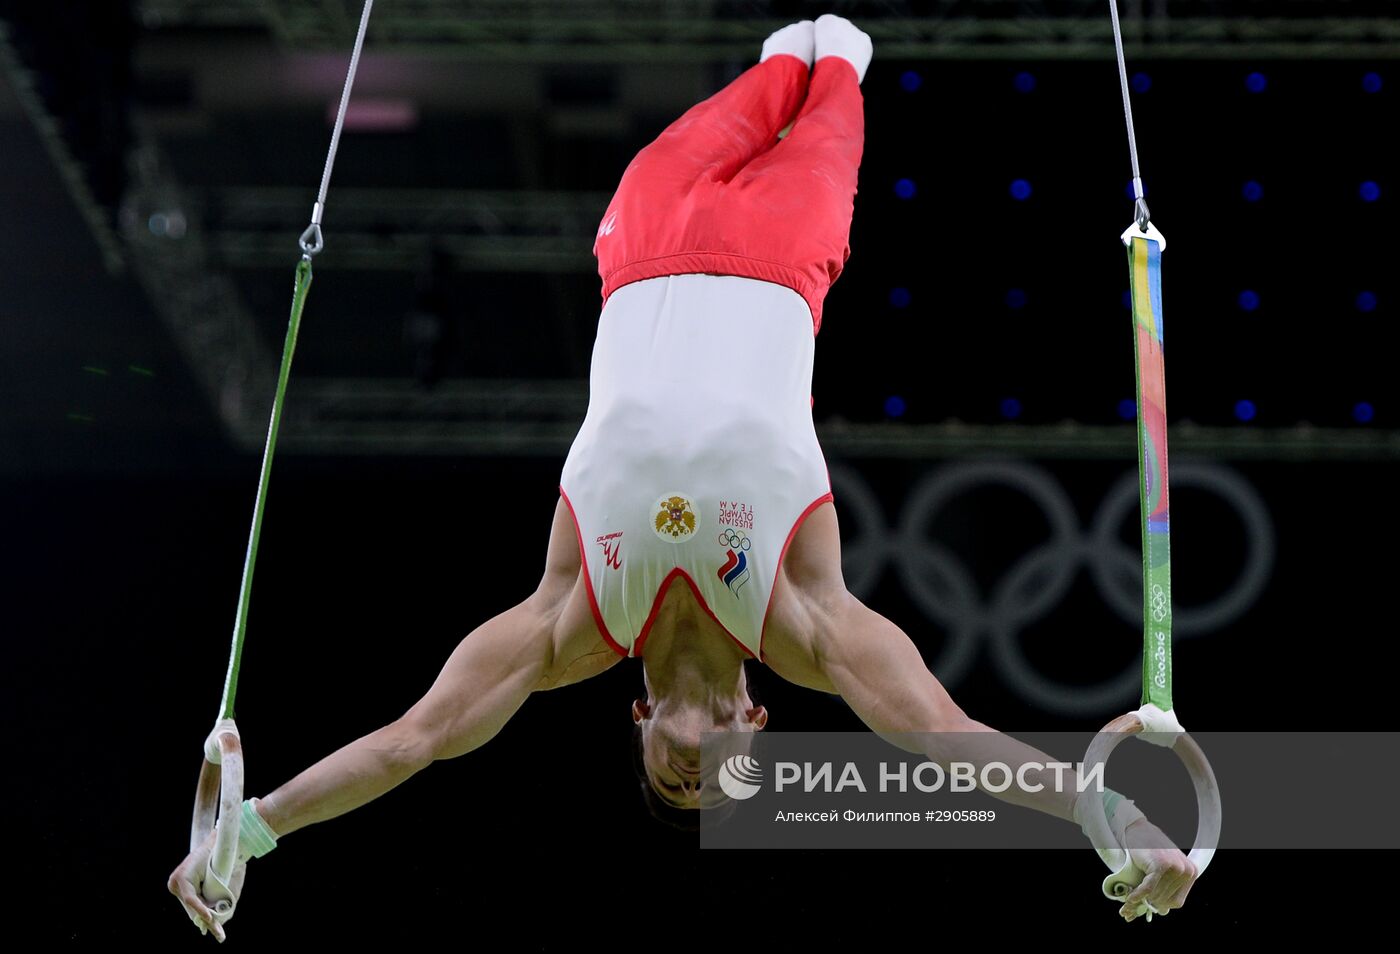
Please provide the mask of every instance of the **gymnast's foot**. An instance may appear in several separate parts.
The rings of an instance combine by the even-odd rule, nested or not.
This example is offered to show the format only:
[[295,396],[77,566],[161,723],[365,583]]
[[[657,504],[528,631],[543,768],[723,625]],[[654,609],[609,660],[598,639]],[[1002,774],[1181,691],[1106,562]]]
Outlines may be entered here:
[[863,80],[873,54],[873,44],[870,36],[858,29],[847,19],[831,14],[820,16],[815,23],[815,59],[819,61],[826,56],[837,56],[847,60],[855,68],[859,82]]
[[815,26],[813,21],[801,21],[784,27],[769,36],[763,45],[760,62],[764,62],[772,56],[779,54],[786,54],[794,56],[806,63],[809,68],[813,65],[815,56]]

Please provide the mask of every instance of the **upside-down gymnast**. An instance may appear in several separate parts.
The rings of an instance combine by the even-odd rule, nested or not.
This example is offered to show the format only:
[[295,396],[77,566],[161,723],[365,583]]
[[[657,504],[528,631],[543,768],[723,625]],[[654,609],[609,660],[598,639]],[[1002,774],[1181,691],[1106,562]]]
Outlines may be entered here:
[[[840,695],[872,730],[890,739],[993,732],[955,704],[904,632],[848,592],[842,578],[840,540],[825,461],[812,422],[810,387],[823,299],[845,265],[864,134],[862,81],[872,56],[872,40],[845,19],[830,15],[781,28],[764,42],[760,61],[715,95],[689,109],[631,161],[596,233],[603,303],[592,360],[588,412],[564,464],[542,580],[530,598],[479,626],[458,644],[428,692],[399,719],[337,750],[264,797],[244,802],[239,858],[231,884],[236,899],[249,861],[300,828],[341,815],[384,794],[433,762],[470,753],[495,735],[532,693],[580,682],[630,657],[641,658],[645,693],[630,706],[652,795],[673,808],[707,808],[725,797],[700,771],[701,733],[759,731],[769,715],[749,698],[743,662],[755,658],[792,683]],[[1197,871],[1167,839],[1126,800],[1117,805],[1114,829],[1130,839],[1130,858],[1147,874],[1119,911],[1131,921],[1145,902],[1161,913],[1182,906]],[[213,834],[172,872],[168,885],[196,924],[224,940],[223,919],[201,895]],[[1079,822],[1077,793],[1011,787],[995,797]],[[1025,761],[1051,761],[1032,748],[1002,736],[1000,753]]]

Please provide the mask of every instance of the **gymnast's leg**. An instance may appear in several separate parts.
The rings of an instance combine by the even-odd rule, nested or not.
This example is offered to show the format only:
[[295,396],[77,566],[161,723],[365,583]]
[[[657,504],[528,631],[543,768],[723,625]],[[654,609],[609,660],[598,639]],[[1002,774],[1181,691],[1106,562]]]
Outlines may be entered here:
[[702,177],[726,182],[755,157],[778,142],[778,133],[793,120],[805,98],[814,54],[814,27],[810,20],[777,30],[764,44],[760,61],[715,94],[688,110],[638,153],[624,174],[620,192],[631,177],[652,180],[655,176],[687,185]]
[[[754,244],[753,255],[795,266],[823,292],[838,279],[850,254],[849,238],[864,142],[864,110],[860,84],[873,55],[870,37],[841,17],[822,16],[815,25],[815,61],[806,99],[788,136],[741,169],[733,184],[738,208],[761,217],[768,236]],[[820,301],[813,304],[814,324],[821,327]]]
[[[756,157],[741,174],[742,179],[779,176],[781,185],[792,190],[796,176],[806,177],[803,186],[825,186],[834,198],[848,205],[856,193],[858,168],[863,154],[864,132],[863,99],[859,89],[871,58],[871,39],[845,19],[828,14],[817,21],[815,32],[815,60],[805,101],[789,133],[780,145]],[[812,196],[804,193],[803,203],[811,203]]]

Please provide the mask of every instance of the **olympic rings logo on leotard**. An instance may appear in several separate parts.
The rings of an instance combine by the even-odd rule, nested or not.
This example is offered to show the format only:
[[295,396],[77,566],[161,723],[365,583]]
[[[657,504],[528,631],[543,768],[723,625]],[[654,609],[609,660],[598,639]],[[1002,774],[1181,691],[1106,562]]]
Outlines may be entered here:
[[749,538],[743,535],[732,528],[725,528],[725,530],[719,534],[718,541],[720,544],[737,550],[748,551],[751,546],[751,542]]
[[[970,674],[984,640],[990,644],[991,662],[1002,679],[1026,699],[1048,711],[1069,716],[1100,715],[1128,704],[1141,689],[1142,661],[1136,653],[1129,659],[1126,646],[1141,647],[1141,642],[1124,638],[1123,670],[1096,683],[1069,683],[1044,675],[1024,650],[1019,633],[1050,614],[1064,599],[1083,570],[1101,597],[1124,624],[1141,628],[1144,612],[1141,553],[1120,538],[1120,528],[1138,512],[1139,491],[1137,470],[1127,471],[1112,485],[1088,525],[1083,525],[1064,487],[1047,471],[1031,462],[991,460],[954,463],[931,472],[913,486],[893,527],[888,523],[883,505],[865,480],[849,467],[832,466],[830,475],[843,529],[843,573],[851,593],[863,598],[875,590],[887,568],[892,567],[912,603],[947,636],[931,667],[944,685],[955,686]],[[1233,470],[1217,464],[1187,462],[1173,467],[1172,487],[1206,490],[1233,510],[1244,527],[1245,551],[1237,578],[1224,592],[1207,601],[1174,609],[1174,631],[1179,638],[1189,638],[1226,627],[1250,609],[1268,583],[1275,554],[1272,518],[1256,490]],[[989,487],[1006,488],[1028,499],[1049,525],[1049,538],[1018,555],[998,580],[983,586],[958,552],[928,534],[928,526],[959,497]],[[1149,593],[1148,611],[1156,612],[1156,593]],[[1159,604],[1164,616],[1169,607],[1165,589]]]

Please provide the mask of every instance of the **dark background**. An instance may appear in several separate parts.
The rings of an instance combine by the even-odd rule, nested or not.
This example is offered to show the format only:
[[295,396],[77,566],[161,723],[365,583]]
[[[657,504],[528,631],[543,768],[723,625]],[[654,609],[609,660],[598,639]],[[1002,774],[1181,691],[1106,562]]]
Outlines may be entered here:
[[[876,36],[866,83],[867,141],[847,269],[829,296],[817,363],[814,406],[830,462],[871,489],[891,527],[919,483],[942,470],[994,458],[1046,475],[1066,492],[1084,526],[1133,461],[1131,347],[1119,234],[1131,218],[1121,107],[1103,3],[716,3],[660,14],[661,4],[518,4],[551,17],[450,0],[413,10],[381,0],[355,96],[396,115],[346,133],[272,482],[239,697],[250,793],[260,793],[412,705],[465,632],[528,594],[540,570],[564,451],[580,416],[599,290],[588,252],[597,218],[629,157],[677,115],[753,62],[763,37],[783,23],[836,9]],[[293,265],[318,178],[359,5],[66,2],[0,5],[7,33],[0,47],[0,531],[3,535],[9,869],[25,888],[6,903],[10,931],[41,942],[201,944],[163,884],[182,854],[200,745],[216,712]],[[1237,511],[1190,485],[1174,494],[1175,599],[1185,608],[1212,600],[1254,559],[1268,562],[1268,583],[1243,612],[1176,645],[1178,711],[1189,729],[1392,729],[1381,693],[1393,664],[1389,526],[1400,444],[1387,226],[1394,183],[1395,13],[1389,4],[1125,3],[1148,199],[1172,245],[1164,263],[1173,460],[1241,477],[1269,514],[1267,547],[1251,550]],[[1379,854],[1222,853],[1183,911],[1149,928],[1117,924],[1091,853],[712,853],[646,815],[631,767],[629,700],[642,689],[639,666],[626,662],[587,684],[534,698],[493,742],[332,823],[302,831],[253,867],[230,943],[386,941],[536,948],[754,945],[1025,944],[1132,931],[1197,939],[1223,927],[1314,929],[1372,910],[1392,859]],[[1082,571],[1065,599],[1019,633],[1038,672],[1086,688],[1132,664],[1139,640]],[[919,530],[958,554],[987,597],[1013,560],[1046,537],[1044,514],[1005,488],[979,487]],[[971,715],[1008,731],[1092,727],[1133,706],[1049,706],[1017,690],[980,642],[975,664],[949,688]],[[860,730],[845,704],[751,673],[775,731]],[[935,672],[954,638],[887,565],[862,595],[910,632]],[[1385,810],[1388,794],[1358,792],[1358,810]],[[861,529],[837,485],[842,521]]]

